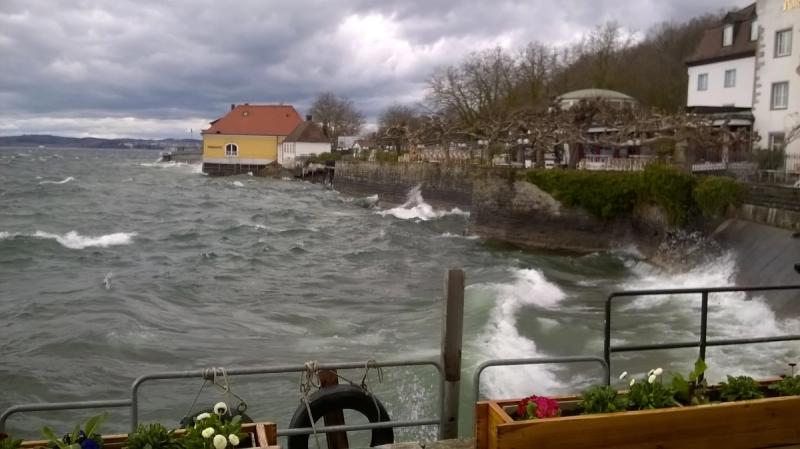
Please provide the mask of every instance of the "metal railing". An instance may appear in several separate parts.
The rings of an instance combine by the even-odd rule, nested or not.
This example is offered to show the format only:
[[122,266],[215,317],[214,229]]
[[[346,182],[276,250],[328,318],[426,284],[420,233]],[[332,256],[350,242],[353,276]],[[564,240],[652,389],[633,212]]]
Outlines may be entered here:
[[[708,314],[708,298],[710,293],[754,292],[800,290],[800,285],[789,285],[787,286],[733,287],[705,288],[667,289],[615,292],[609,295],[605,304],[604,359],[608,367],[605,380],[606,384],[610,385],[611,354],[615,353],[699,347],[699,357],[705,361],[707,347],[791,341],[800,340],[800,335],[784,335],[767,337],[707,340]],[[637,345],[611,345],[611,313],[612,301],[617,298],[663,295],[686,295],[688,294],[699,294],[701,298],[701,312],[700,335],[698,341],[694,341],[671,343],[661,343]]]
[[[7,419],[15,414],[26,412],[65,410],[116,408],[126,407],[130,408],[131,432],[135,431],[139,421],[139,390],[144,383],[156,380],[185,379],[193,379],[211,380],[216,368],[154,373],[143,375],[134,380],[130,389],[130,398],[122,399],[73,402],[24,404],[11,406],[0,415],[0,432],[5,430]],[[436,426],[442,427],[444,414],[437,418],[391,421],[363,424],[330,426],[324,427],[283,429],[276,432],[279,437],[317,433],[365,430],[391,427]],[[323,364],[315,364],[316,371],[379,368],[393,368],[419,366],[430,366],[436,369],[439,380],[439,403],[441,408],[443,402],[444,378],[442,365],[438,361],[428,360],[401,360],[388,362],[354,362]],[[305,365],[279,366],[225,369],[225,375],[231,376],[264,375],[298,373],[306,372],[309,368]]]
[[507,366],[532,365],[553,364],[582,363],[597,363],[601,365],[603,369],[606,379],[610,373],[608,363],[603,358],[590,356],[572,356],[570,357],[532,358],[508,359],[498,359],[485,361],[478,366],[473,377],[473,402],[477,402],[480,398],[480,379],[483,371],[490,367]]

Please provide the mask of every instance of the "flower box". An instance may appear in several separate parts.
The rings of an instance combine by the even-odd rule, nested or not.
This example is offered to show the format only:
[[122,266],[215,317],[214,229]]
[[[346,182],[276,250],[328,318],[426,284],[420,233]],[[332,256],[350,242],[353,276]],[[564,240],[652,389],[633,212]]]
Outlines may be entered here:
[[[517,449],[527,447],[569,449],[632,449],[637,448],[682,449],[705,448],[748,449],[800,445],[800,396],[791,396],[685,407],[588,415],[564,416],[555,418],[515,421],[512,416],[518,400],[478,402],[476,406],[476,449]],[[562,398],[558,400],[566,415],[577,407],[577,398]]]
[[[262,448],[279,449],[277,442],[277,431],[275,423],[265,422],[242,424],[241,429],[242,433],[248,434],[253,444],[250,446],[243,445],[239,447],[242,449],[253,448]],[[118,435],[103,435],[103,449],[122,449],[127,441],[128,437],[127,433]],[[44,447],[48,447],[48,442],[44,440],[38,440],[36,441],[25,441],[22,445],[22,449],[30,449]],[[184,431],[179,429],[175,433],[179,435]]]

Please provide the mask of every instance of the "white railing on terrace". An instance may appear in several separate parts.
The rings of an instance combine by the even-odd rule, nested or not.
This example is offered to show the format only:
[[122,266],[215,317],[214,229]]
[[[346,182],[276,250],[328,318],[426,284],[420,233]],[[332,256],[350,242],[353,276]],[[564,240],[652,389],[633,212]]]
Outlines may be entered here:
[[642,171],[649,164],[653,162],[656,158],[649,156],[631,156],[627,158],[616,158],[606,155],[590,155],[581,160],[578,165],[578,169],[582,169],[596,171]]

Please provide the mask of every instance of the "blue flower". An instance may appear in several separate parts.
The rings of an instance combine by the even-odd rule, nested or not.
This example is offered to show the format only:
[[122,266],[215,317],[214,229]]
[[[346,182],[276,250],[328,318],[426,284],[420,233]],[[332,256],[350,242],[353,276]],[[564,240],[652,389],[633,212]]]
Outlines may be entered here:
[[81,449],[100,449],[100,447],[98,443],[92,439],[88,438],[81,442]]

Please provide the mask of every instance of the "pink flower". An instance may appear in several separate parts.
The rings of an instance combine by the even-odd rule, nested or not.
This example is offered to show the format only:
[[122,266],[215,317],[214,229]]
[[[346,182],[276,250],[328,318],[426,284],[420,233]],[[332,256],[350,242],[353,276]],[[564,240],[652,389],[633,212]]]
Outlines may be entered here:
[[560,411],[558,402],[550,398],[535,395],[522,399],[517,406],[517,416],[521,418],[526,417],[529,419],[539,418],[540,419],[560,416]]

